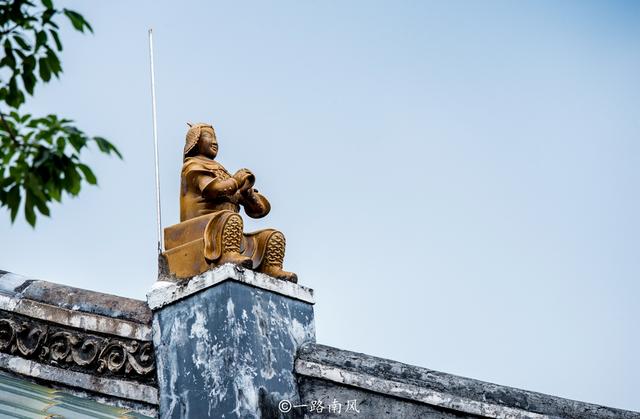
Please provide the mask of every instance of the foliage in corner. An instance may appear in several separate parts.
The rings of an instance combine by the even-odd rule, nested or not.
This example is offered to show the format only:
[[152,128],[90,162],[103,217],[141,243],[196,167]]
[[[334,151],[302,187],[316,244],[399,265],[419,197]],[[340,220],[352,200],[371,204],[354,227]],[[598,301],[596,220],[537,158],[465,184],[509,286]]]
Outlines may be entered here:
[[52,114],[42,117],[34,117],[29,114],[20,114],[19,109],[25,102],[27,95],[32,96],[38,83],[47,83],[54,77],[59,79],[62,69],[58,54],[64,49],[58,34],[59,28],[56,19],[62,16],[66,17],[76,31],[94,31],[81,14],[69,9],[57,9],[51,0],[41,0],[41,5],[22,0],[0,0],[0,46],[2,50],[0,64],[0,207],[7,207],[14,222],[22,206],[25,218],[31,226],[35,226],[37,218],[36,209],[41,215],[50,216],[49,204],[54,201],[60,202],[64,192],[76,197],[84,183],[96,184],[97,180],[91,168],[81,162],[80,153],[92,143],[101,153],[123,157],[113,144],[101,137],[91,137],[73,125],[73,121]]

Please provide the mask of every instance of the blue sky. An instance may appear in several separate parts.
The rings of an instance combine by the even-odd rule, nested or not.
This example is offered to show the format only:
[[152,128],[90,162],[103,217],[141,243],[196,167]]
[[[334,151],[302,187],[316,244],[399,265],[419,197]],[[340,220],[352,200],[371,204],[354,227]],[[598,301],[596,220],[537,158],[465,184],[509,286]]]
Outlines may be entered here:
[[77,2],[60,3],[81,11],[96,29],[91,37],[63,30],[63,78],[37,90],[26,108],[37,114],[54,112],[74,119],[85,131],[111,139],[126,156],[123,162],[89,154],[86,159],[96,170],[100,187],[86,189],[78,199],[67,199],[33,230],[22,219],[12,226],[5,211],[0,214],[0,268],[32,277],[142,299],[156,276],[154,184],[147,41],[147,28],[155,30],[163,225],[177,223],[179,174],[186,121],[214,123],[220,143],[219,159],[230,171],[247,166],[257,175],[257,186],[273,203],[267,219],[245,221],[248,230],[275,226],[287,235],[287,268],[298,273],[301,283],[317,290],[316,321],[318,342],[474,378],[616,407],[640,410],[637,387],[640,365],[638,326],[640,285],[640,199],[640,106],[640,8],[636,2],[370,2]]

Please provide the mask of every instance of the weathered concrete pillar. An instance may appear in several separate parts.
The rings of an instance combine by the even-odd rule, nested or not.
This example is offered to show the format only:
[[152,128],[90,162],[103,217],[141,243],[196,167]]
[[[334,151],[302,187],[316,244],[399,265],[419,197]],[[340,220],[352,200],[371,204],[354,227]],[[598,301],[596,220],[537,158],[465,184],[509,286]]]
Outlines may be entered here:
[[183,285],[170,282],[158,282],[148,296],[148,302],[153,311],[153,332],[157,366],[161,418],[231,418],[278,417],[278,403],[284,399],[297,402],[298,394],[294,371],[295,358],[298,347],[305,343],[315,341],[312,290],[292,283],[279,280],[230,265],[225,265],[195,277]]

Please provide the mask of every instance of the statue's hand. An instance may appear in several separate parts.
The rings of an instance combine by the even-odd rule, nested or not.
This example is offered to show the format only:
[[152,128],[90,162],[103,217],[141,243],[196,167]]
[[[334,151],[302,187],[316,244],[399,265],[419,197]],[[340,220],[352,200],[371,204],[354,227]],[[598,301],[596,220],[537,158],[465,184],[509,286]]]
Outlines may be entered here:
[[240,192],[244,192],[251,188],[255,183],[255,175],[248,169],[240,169],[233,175],[234,179],[238,182],[239,188],[238,188]]
[[249,188],[238,192],[243,198],[243,199],[247,200],[247,199],[251,200],[255,199],[255,195],[258,191],[256,189],[252,188]]
[[248,176],[254,176],[252,172],[248,169],[246,168],[242,168],[237,171],[235,176],[239,175]]

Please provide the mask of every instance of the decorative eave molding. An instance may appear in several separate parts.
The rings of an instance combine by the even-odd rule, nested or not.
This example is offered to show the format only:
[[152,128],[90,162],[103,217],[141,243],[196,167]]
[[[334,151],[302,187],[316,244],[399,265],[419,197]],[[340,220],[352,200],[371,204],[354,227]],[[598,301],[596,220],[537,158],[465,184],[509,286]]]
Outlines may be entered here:
[[83,372],[94,375],[134,381],[146,384],[155,384],[155,358],[152,343],[148,342],[89,333],[79,330],[46,322],[27,316],[0,310],[0,352],[29,359],[59,368]]
[[152,340],[151,326],[142,322],[150,318],[151,312],[145,302],[39,281],[0,271],[0,368],[19,374],[66,385],[108,396],[156,405],[158,401],[155,355]]

